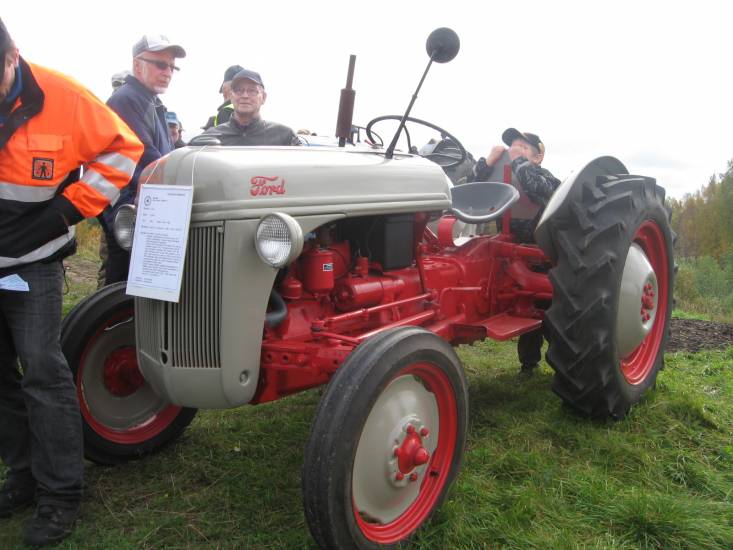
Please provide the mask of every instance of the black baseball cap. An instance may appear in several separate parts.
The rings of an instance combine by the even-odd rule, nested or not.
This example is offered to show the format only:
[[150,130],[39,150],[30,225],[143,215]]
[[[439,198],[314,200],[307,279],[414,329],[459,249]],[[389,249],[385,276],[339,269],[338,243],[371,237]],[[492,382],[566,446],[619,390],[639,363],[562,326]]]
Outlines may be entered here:
[[5,60],[5,56],[9,49],[12,42],[11,38],[1,18],[0,21],[0,83],[4,76]]
[[544,154],[545,150],[544,144],[538,135],[527,132],[521,132],[514,128],[507,128],[502,135],[502,140],[507,146],[511,146],[514,140],[521,139],[527,142],[533,146],[542,154]]
[[1,18],[0,20],[0,54],[5,54],[11,42],[10,36]]
[[245,69],[239,65],[232,65],[225,70],[223,81],[220,87],[219,93],[223,92],[223,85],[224,83],[232,81],[236,74]]
[[236,80],[248,79],[263,87],[264,89],[264,85],[260,75],[257,72],[245,69],[241,69],[232,79],[232,86]]

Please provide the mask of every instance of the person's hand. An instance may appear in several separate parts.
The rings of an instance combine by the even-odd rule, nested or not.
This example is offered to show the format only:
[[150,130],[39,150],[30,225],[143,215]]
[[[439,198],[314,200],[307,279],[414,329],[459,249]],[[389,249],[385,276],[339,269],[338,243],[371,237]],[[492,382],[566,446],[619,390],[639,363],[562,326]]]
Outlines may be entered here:
[[499,145],[494,146],[488,156],[487,156],[485,161],[488,166],[494,166],[499,160],[506,150],[505,146]]

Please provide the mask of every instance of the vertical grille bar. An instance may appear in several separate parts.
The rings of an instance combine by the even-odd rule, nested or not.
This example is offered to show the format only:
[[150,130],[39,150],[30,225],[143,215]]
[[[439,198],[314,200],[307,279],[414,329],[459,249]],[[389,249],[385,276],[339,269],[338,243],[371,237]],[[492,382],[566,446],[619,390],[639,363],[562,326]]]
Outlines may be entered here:
[[140,298],[136,299],[138,336],[139,345],[149,354],[168,366],[177,367],[215,368],[221,367],[220,346],[221,288],[224,234],[222,225],[191,226],[189,237],[179,303],[165,302]]

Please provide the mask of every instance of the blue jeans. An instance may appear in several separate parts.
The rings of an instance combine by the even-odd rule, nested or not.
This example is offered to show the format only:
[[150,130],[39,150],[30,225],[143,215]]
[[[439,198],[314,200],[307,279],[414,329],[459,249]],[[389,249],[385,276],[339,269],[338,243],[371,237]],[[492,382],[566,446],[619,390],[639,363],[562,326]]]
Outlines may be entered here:
[[10,470],[9,475],[26,475],[30,471],[37,484],[39,502],[61,505],[81,500],[83,481],[83,450],[81,418],[74,380],[61,349],[60,338],[63,274],[61,260],[45,264],[37,263],[21,266],[15,272],[29,284],[30,292],[0,291],[0,457]]

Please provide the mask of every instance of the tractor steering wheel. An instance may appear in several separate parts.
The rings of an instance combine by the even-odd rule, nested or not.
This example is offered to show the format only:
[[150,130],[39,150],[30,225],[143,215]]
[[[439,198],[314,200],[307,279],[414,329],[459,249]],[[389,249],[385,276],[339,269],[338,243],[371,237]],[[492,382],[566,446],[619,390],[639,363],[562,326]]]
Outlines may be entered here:
[[[442,128],[429,122],[419,119],[411,117],[407,117],[405,121],[428,127],[439,132],[443,140],[448,139],[452,142],[451,147],[442,151],[435,151],[422,156],[434,162],[445,169],[455,167],[461,164],[468,157],[468,153],[461,143],[451,134]],[[385,115],[373,119],[366,125],[366,133],[370,140],[375,141],[372,132],[372,127],[377,123],[386,120],[394,120],[401,121],[402,115]],[[408,149],[411,149],[409,133],[405,127],[405,131],[408,142]]]

